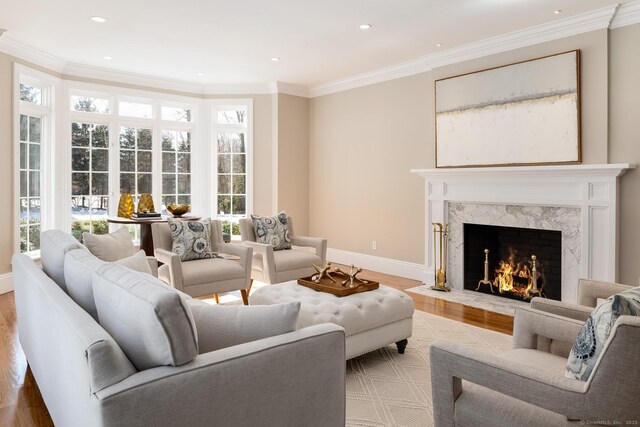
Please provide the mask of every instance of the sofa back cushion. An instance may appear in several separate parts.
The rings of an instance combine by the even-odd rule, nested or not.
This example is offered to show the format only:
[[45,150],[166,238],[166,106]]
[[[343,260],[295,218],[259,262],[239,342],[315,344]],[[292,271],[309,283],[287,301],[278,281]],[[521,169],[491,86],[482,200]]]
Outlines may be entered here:
[[115,232],[104,235],[99,235],[83,233],[83,243],[92,254],[104,261],[113,262],[131,256],[135,253],[135,248],[131,236],[127,228],[121,228]]
[[245,343],[291,332],[296,331],[301,302],[290,302],[270,305],[234,306],[210,305],[203,301],[194,298],[186,301],[193,313],[198,335],[199,350],[201,354]]
[[618,318],[623,315],[634,316],[640,316],[640,286],[611,296],[593,310],[581,330],[572,348],[568,359],[565,377],[584,381],[588,380],[597,363]]
[[41,233],[41,261],[44,272],[67,293],[67,288],[64,273],[64,266],[65,254],[71,250],[80,248],[85,249],[71,234],[58,230],[49,230]]
[[[97,321],[98,317],[93,295],[92,282],[92,275],[95,270],[106,263],[84,249],[75,249],[68,252],[65,257],[64,268],[64,275],[68,293],[71,298]],[[118,260],[115,263],[143,273],[151,274],[151,270],[144,251],[142,250],[129,257]]]
[[153,276],[136,272],[116,264],[106,264],[97,268],[93,275],[92,286],[99,321],[102,326],[115,340],[133,364],[139,371],[159,366],[177,366],[187,363],[195,358],[198,353],[197,334],[191,310],[176,291]]

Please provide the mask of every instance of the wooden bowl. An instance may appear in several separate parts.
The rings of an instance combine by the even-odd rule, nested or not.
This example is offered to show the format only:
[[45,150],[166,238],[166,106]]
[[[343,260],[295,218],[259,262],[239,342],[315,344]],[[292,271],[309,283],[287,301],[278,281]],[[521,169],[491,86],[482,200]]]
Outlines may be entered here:
[[190,211],[190,205],[186,204],[170,204],[166,206],[167,211],[171,213],[174,217],[180,217]]

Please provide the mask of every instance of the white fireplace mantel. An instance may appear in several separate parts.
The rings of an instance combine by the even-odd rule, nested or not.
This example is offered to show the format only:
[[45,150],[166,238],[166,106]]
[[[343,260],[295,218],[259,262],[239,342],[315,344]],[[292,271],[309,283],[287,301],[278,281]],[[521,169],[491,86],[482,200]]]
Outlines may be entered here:
[[[533,166],[466,168],[411,169],[425,179],[425,283],[432,284],[434,279],[434,266],[431,230],[434,222],[448,223],[449,203],[579,208],[581,218],[581,256],[579,276],[589,278],[616,281],[618,273],[618,178],[628,170],[636,167],[631,164],[581,164],[575,165]],[[575,295],[567,295],[567,301],[575,300]]]

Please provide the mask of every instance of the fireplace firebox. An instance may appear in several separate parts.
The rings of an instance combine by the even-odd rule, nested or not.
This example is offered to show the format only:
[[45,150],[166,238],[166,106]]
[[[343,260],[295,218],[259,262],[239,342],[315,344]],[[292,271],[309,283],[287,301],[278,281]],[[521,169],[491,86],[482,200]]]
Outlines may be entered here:
[[561,264],[562,238],[561,231],[472,224],[463,224],[464,242],[464,288],[466,289],[518,300],[528,301],[535,296],[542,296],[550,299],[561,300],[561,282],[562,268]]

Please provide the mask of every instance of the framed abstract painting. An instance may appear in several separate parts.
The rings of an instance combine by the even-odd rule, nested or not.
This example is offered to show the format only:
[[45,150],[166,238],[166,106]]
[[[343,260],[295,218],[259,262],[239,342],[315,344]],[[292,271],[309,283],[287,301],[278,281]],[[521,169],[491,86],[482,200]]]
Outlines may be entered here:
[[435,81],[436,167],[467,167],[579,163],[581,159],[580,120],[580,50],[567,52],[447,78]]

